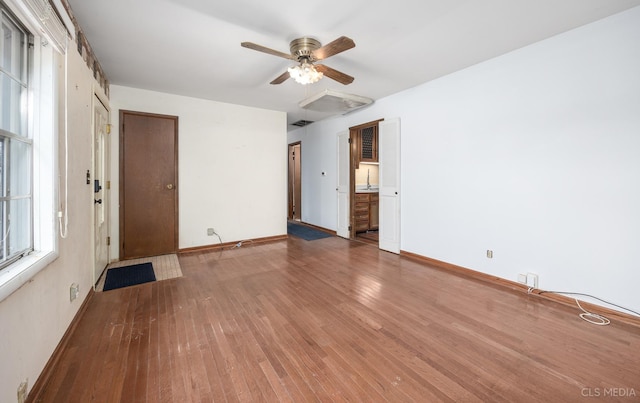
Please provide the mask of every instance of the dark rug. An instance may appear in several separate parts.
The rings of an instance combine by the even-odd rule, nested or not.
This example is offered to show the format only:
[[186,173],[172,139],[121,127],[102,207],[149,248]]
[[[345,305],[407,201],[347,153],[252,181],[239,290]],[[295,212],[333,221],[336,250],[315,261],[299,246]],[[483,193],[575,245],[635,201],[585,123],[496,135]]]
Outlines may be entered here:
[[144,283],[156,281],[156,279],[151,261],[150,262],[109,269],[107,272],[103,291],[111,290]]
[[294,236],[310,241],[330,237],[334,235],[303,225],[289,222],[287,224],[287,233]]

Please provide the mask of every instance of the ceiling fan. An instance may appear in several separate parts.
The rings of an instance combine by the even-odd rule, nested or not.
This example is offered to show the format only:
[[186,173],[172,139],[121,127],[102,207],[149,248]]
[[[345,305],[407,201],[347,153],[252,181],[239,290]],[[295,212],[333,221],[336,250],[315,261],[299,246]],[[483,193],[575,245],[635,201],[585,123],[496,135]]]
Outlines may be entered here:
[[312,83],[317,81],[324,75],[345,85],[349,84],[354,81],[354,77],[334,69],[322,64],[315,64],[315,62],[320,61],[347,50],[355,47],[354,41],[346,36],[342,36],[323,46],[318,40],[307,37],[298,38],[291,41],[289,54],[275,50],[256,44],[249,42],[242,42],[240,46],[287,59],[296,61],[300,64],[290,68],[282,74],[269,83],[272,84],[281,84],[289,78],[294,78],[298,83],[305,84]]

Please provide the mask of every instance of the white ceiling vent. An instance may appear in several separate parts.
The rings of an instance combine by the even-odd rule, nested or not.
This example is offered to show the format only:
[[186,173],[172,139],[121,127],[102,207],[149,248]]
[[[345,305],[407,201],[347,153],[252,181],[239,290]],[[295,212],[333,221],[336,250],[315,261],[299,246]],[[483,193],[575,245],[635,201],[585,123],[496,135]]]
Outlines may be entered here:
[[321,112],[338,113],[346,114],[354,110],[368,105],[374,102],[372,99],[356,95],[342,93],[327,89],[300,102],[299,105],[302,108]]

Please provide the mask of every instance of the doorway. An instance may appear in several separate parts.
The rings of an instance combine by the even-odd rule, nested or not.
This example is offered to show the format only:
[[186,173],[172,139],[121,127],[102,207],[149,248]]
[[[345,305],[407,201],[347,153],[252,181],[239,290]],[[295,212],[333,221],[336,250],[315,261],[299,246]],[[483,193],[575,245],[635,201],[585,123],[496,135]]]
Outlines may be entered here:
[[178,117],[120,110],[120,256],[121,260],[176,253],[178,245]]
[[378,126],[382,119],[370,122],[351,127],[349,130],[351,142],[351,166],[350,173],[351,209],[352,223],[351,238],[378,245],[379,215],[379,156]]
[[94,256],[93,285],[97,282],[109,262],[109,235],[108,220],[109,204],[108,206],[109,197],[106,191],[109,189],[109,172],[108,168],[109,154],[109,140],[110,126],[108,125],[109,117],[109,113],[106,107],[96,95],[94,101],[93,144],[93,169],[94,207],[93,211],[94,215]]
[[[363,142],[354,133],[354,129],[364,126],[354,126],[351,130],[337,133],[337,209],[338,213],[336,231],[337,235],[349,239],[357,239],[356,234],[366,226],[370,228],[378,226],[378,239],[377,243],[379,248],[396,254],[400,253],[400,118],[370,122],[377,124],[379,137],[371,142],[367,141]],[[369,192],[357,191],[359,182],[363,182],[362,178],[370,177],[371,167],[366,169],[358,181],[356,168],[362,165],[363,161],[370,162],[373,154],[377,154],[378,162],[378,186],[366,179],[364,185]],[[364,149],[362,145],[371,146],[372,150]]]
[[301,142],[289,144],[288,151],[288,216],[289,220],[301,221]]

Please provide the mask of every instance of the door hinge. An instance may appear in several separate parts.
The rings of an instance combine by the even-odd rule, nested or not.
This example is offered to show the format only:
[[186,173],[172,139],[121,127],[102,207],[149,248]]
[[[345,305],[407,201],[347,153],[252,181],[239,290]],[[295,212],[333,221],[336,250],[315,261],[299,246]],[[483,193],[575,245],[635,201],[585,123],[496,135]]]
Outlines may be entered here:
[[351,231],[352,230],[352,226],[351,225],[348,227],[348,231]]
[[108,191],[110,188],[110,181],[106,181],[105,187]]
[[111,124],[107,124],[106,127],[106,133],[109,134],[111,133]]
[[351,138],[348,138],[348,143],[351,144]]
[[110,237],[109,235],[106,239],[107,243],[106,241],[107,246],[110,246],[111,242]]

